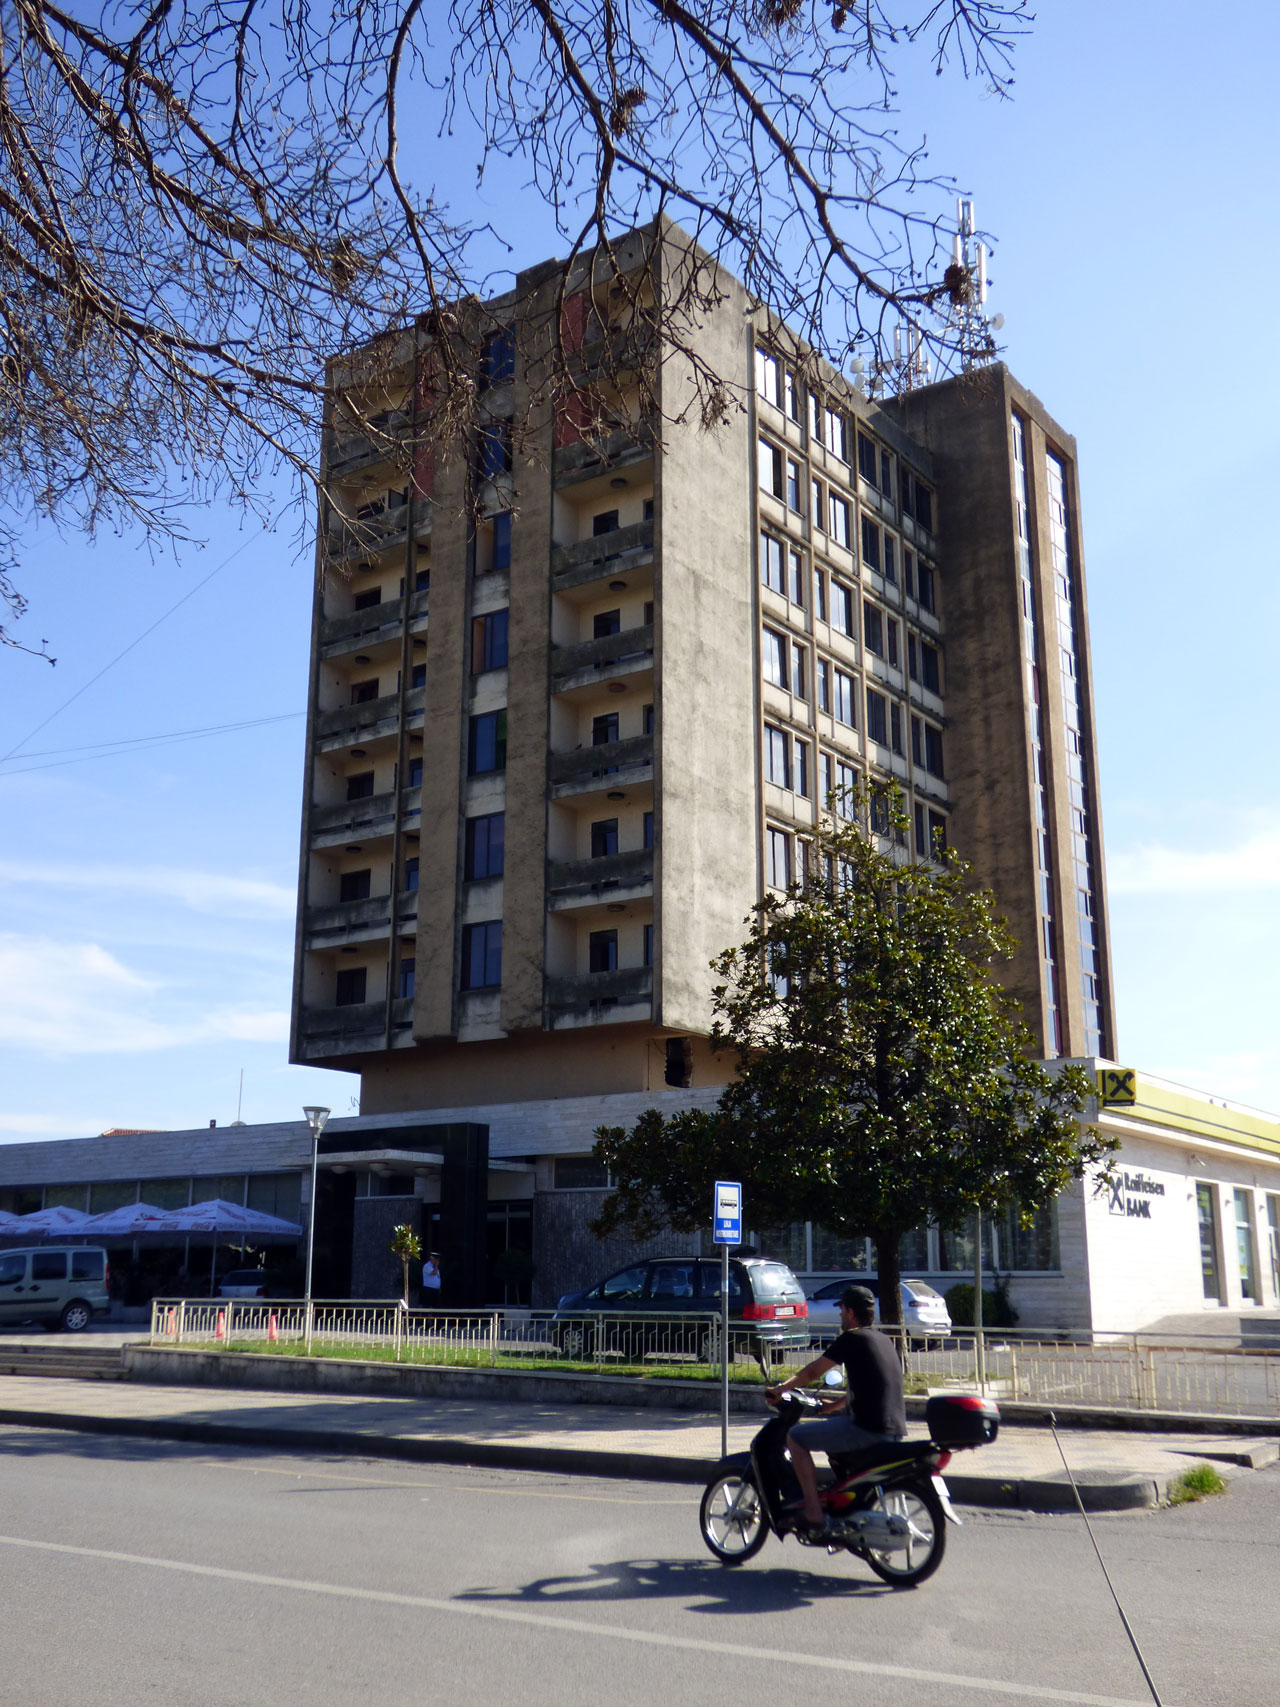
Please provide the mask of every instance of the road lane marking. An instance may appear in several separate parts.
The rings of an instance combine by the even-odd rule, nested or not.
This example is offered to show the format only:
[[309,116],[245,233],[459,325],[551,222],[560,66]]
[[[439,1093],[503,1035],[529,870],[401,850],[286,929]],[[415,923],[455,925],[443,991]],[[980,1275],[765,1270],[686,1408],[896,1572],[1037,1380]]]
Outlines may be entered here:
[[1072,1707],[1144,1707],[1141,1701],[1044,1686],[784,1650],[673,1635],[474,1602],[442,1599],[285,1577],[110,1550],[0,1535],[0,1545],[120,1564],[131,1565],[247,1585],[485,1619],[554,1631],[629,1642],[640,1646],[778,1663],[783,1665],[974,1690],[1032,1701],[1064,1702]]

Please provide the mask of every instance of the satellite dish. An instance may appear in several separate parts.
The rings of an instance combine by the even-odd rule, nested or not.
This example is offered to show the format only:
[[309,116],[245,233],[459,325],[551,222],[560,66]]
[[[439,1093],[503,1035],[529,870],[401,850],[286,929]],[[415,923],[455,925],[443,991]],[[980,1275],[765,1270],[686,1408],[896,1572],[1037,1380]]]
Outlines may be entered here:
[[860,358],[855,358],[851,364],[851,371],[856,374],[862,374],[865,370],[864,361]]
[[996,332],[1000,331],[1003,327],[1005,323],[1005,318],[1002,313],[994,316],[990,322],[991,329]]

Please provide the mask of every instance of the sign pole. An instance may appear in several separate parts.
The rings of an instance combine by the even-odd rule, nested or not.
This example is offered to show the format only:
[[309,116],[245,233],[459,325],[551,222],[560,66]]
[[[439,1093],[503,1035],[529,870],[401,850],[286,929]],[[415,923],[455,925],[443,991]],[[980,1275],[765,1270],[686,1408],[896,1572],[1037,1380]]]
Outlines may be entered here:
[[713,1242],[721,1246],[721,1319],[720,1326],[721,1348],[721,1432],[722,1458],[728,1456],[729,1361],[729,1246],[742,1243],[742,1196],[740,1183],[717,1181],[714,1188],[713,1207]]

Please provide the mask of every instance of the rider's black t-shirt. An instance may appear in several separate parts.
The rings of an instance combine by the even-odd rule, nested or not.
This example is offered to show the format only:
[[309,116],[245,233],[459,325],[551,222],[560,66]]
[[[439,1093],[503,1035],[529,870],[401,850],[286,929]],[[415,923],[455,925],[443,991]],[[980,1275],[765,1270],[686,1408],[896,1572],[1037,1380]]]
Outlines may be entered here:
[[854,1423],[873,1433],[898,1438],[906,1435],[906,1420],[902,1368],[892,1341],[871,1327],[843,1332],[824,1348],[822,1356],[844,1366],[849,1400],[849,1413]]

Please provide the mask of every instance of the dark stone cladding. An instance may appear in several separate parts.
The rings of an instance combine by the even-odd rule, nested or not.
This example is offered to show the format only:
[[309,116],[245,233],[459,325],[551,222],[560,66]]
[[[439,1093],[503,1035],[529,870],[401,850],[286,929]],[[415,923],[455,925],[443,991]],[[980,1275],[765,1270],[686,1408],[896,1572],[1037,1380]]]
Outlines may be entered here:
[[608,1192],[604,1190],[546,1191],[534,1193],[534,1274],[531,1300],[534,1308],[554,1307],[564,1293],[584,1288],[614,1271],[650,1257],[689,1254],[692,1247],[691,1235],[669,1232],[642,1242],[623,1234],[597,1240],[588,1223],[599,1214]]

